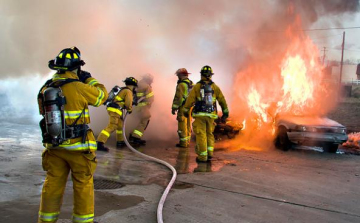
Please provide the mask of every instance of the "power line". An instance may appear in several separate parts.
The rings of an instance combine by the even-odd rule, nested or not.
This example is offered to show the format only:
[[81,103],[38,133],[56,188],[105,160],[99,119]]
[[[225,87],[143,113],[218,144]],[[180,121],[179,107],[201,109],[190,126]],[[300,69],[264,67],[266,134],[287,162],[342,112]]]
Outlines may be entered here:
[[330,28],[322,28],[306,29],[302,29],[302,31],[317,31],[332,30],[341,30],[356,29],[360,29],[360,27],[332,27]]
[[[322,28],[306,29],[296,29],[292,31],[301,31],[305,32],[318,31],[337,30],[345,30],[356,29],[360,29],[360,26],[355,26],[357,27],[336,27]],[[272,30],[274,31],[268,30],[270,31],[264,31],[267,32],[284,32],[287,30]]]

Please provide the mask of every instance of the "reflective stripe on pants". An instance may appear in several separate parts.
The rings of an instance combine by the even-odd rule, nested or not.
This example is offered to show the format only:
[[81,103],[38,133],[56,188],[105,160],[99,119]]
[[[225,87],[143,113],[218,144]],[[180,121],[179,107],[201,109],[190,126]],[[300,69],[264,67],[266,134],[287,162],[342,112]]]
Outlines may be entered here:
[[207,159],[208,152],[208,148],[213,148],[214,146],[215,141],[213,133],[214,129],[214,119],[213,119],[209,117],[196,117],[194,122],[193,125],[193,129],[196,136],[196,151],[198,155],[198,159],[204,161],[208,160]]
[[[122,130],[123,125],[123,121],[121,117],[121,116],[116,113],[109,111],[108,110],[109,118],[109,122],[106,128],[100,132],[99,137],[98,135],[97,141],[100,142],[106,143],[106,142],[110,136],[114,131],[117,131]],[[123,141],[123,137],[122,134],[116,134],[117,141]]]
[[43,168],[47,173],[42,191],[38,223],[49,223],[56,222],[59,213],[66,184],[70,170],[73,184],[74,196],[74,213],[80,213],[83,215],[94,215],[94,194],[93,177],[96,167],[96,156],[95,152],[86,153],[82,152],[76,152],[60,149],[52,149],[44,151],[42,160]]
[[86,215],[81,215],[73,214],[73,222],[79,223],[77,222],[81,223],[85,222],[85,223],[89,222],[93,222],[94,218],[94,214]]
[[180,141],[180,145],[183,146],[189,146],[191,137],[191,127],[190,118],[186,118],[183,114],[183,107],[180,107],[177,114],[178,128],[178,133]]
[[138,124],[133,132],[132,136],[136,138],[141,138],[143,135],[151,117],[150,108],[150,106],[142,106],[144,107],[139,107],[140,123]]

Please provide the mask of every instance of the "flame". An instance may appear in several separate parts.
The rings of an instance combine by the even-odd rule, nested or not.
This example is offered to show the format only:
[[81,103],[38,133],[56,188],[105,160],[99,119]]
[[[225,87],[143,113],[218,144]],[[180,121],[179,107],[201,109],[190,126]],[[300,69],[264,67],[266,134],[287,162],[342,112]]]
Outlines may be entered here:
[[244,119],[242,123],[242,126],[241,131],[245,130],[246,128],[246,119]]
[[[288,113],[298,115],[311,113],[316,114],[324,111],[319,102],[324,94],[322,85],[323,81],[322,71],[323,67],[321,63],[318,49],[311,39],[301,32],[294,32],[292,31],[301,29],[301,21],[298,17],[296,22],[286,30],[284,38],[288,38],[290,42],[283,54],[275,55],[272,60],[266,62],[266,64],[256,63],[249,64],[249,67],[238,76],[259,76],[258,73],[264,73],[264,80],[255,79],[251,80],[250,86],[245,86],[248,90],[242,88],[238,95],[240,98],[245,90],[246,103],[250,114],[245,115],[251,117],[249,121],[255,122],[257,130],[268,125],[270,135],[275,135],[275,119],[279,113]],[[238,84],[243,85],[244,82],[238,77]]]

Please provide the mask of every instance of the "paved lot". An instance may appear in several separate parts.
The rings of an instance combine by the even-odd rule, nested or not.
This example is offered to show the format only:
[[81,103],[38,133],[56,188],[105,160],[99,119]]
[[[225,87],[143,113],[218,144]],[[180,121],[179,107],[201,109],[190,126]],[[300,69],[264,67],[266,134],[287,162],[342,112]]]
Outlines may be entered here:
[[[173,223],[194,222],[224,222],[228,223],[239,222],[360,222],[360,194],[359,190],[360,180],[360,156],[341,154],[326,154],[314,151],[299,149],[284,152],[273,149],[271,145],[259,147],[236,146],[229,149],[228,143],[218,143],[215,153],[216,159],[210,163],[197,165],[193,149],[176,149],[171,142],[149,142],[149,145],[139,150],[166,160],[175,166],[179,174],[176,184],[166,200],[164,210],[164,221]],[[170,171],[160,165],[144,160],[125,149],[120,151],[112,150],[110,154],[98,153],[98,167],[95,179],[106,179],[122,183],[123,187],[112,190],[96,190],[96,220],[102,223],[128,222],[147,223],[156,222],[156,213],[157,203],[170,177]],[[0,133],[0,222],[36,222],[41,188],[45,175],[40,166],[41,147],[36,126],[12,124],[3,124]],[[69,179],[59,222],[69,222],[72,210],[72,185]]]

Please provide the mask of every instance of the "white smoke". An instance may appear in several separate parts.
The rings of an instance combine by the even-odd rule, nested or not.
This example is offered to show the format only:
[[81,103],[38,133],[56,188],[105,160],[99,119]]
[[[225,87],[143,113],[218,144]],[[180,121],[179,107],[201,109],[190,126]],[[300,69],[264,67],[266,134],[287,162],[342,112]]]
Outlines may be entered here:
[[15,122],[19,123],[30,124],[35,123],[39,121],[41,117],[39,113],[37,102],[37,95],[41,87],[45,82],[51,75],[49,74],[45,77],[41,75],[37,74],[38,75],[15,77],[17,78],[7,78],[0,81],[0,89],[1,105],[0,109],[1,113],[0,121]]
[[[211,65],[215,73],[214,80],[222,89],[229,103],[232,99],[233,77],[249,58],[255,60],[262,57],[271,56],[272,51],[278,51],[278,45],[273,42],[282,42],[270,30],[286,30],[286,11],[290,2],[294,2],[294,6],[304,19],[306,28],[325,15],[337,15],[347,12],[354,12],[358,10],[358,1],[352,0],[346,2],[338,0],[327,1],[323,0],[306,2],[298,0],[291,1],[283,0],[266,1],[258,0],[252,1],[216,0],[196,1],[190,0],[178,1],[158,0],[118,1],[114,0],[98,1],[80,0],[46,1],[40,0],[26,1],[0,0],[0,25],[3,31],[0,36],[1,60],[0,73],[2,95],[6,94],[8,102],[12,107],[9,111],[1,110],[5,117],[24,117],[25,113],[37,118],[38,113],[36,99],[37,92],[46,79],[33,74],[48,74],[47,62],[55,57],[61,49],[75,45],[79,48],[86,63],[84,69],[88,71],[110,90],[115,85],[122,85],[122,80],[129,76],[139,77],[145,73],[152,73],[155,77],[154,85],[155,101],[152,111],[153,115],[147,135],[154,131],[158,137],[162,138],[171,132],[176,136],[176,118],[170,114],[172,99],[176,84],[176,78],[173,74],[178,68],[185,67],[191,72],[190,78],[195,81],[199,81],[199,72],[202,66]],[[97,131],[107,125],[107,115],[103,107],[91,111],[102,115],[91,116]],[[330,21],[342,21],[342,16],[336,16]],[[230,109],[230,115],[236,112]],[[262,49],[260,53],[255,50]]]

